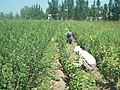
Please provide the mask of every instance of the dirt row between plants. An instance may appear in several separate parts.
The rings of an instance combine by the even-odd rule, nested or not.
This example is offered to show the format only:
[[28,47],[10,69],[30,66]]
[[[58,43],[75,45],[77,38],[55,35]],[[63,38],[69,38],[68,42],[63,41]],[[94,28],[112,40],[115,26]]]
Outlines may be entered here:
[[53,64],[52,68],[53,67],[54,78],[55,79],[50,82],[51,84],[50,90],[65,90],[66,86],[66,84],[64,80],[65,76],[66,77],[64,73],[63,74],[63,69],[61,63],[60,65],[60,61],[59,56],[60,58],[59,53],[60,52],[58,46],[58,42],[57,44],[56,42],[54,47],[56,50],[55,58],[54,59]]

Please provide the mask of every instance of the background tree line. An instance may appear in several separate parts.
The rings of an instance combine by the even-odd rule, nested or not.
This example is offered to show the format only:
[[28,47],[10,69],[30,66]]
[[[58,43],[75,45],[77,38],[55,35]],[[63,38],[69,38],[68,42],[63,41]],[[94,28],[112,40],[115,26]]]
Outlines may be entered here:
[[37,4],[30,7],[26,6],[25,7],[21,9],[20,14],[16,13],[16,15],[12,15],[14,14],[12,12],[5,14],[2,12],[0,14],[0,19],[37,19],[35,20],[47,19],[49,14],[51,15],[52,19],[67,20],[81,20],[92,19],[90,18],[95,19],[103,18],[101,19],[105,20],[119,20],[120,18],[120,0],[109,0],[109,3],[107,4],[101,5],[101,1],[99,0],[94,0],[93,4],[89,5],[89,1],[87,0],[63,0],[61,4],[58,3],[59,0],[49,0],[48,2],[48,6],[49,6],[44,13],[43,9],[40,7],[41,6]]

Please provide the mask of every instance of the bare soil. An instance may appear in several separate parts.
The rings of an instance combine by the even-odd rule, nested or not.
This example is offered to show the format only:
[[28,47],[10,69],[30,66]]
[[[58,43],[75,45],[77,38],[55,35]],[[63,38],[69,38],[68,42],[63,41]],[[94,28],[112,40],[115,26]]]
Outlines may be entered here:
[[51,84],[50,90],[65,90],[66,86],[66,84],[64,80],[62,79],[66,77],[63,72],[62,69],[62,67],[59,60],[59,50],[56,42],[54,48],[56,49],[56,53],[53,63],[53,69],[55,77],[55,79],[50,82]]

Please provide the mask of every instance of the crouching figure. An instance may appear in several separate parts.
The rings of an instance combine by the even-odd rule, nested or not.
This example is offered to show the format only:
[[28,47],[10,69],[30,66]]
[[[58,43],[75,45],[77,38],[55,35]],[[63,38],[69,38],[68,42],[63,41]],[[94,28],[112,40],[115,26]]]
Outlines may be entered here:
[[79,55],[80,59],[79,57],[79,60],[77,64],[81,66],[84,66],[82,67],[88,69],[92,70],[96,68],[96,61],[94,57],[88,52],[84,50],[81,48],[79,47],[81,46],[77,46],[74,48],[74,52],[78,55]]

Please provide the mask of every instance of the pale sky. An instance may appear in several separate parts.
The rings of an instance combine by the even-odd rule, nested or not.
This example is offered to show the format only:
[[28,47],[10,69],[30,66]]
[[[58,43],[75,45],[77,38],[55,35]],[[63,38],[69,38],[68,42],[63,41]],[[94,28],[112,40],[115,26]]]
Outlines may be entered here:
[[[25,6],[31,6],[35,4],[40,4],[40,5],[45,12],[46,8],[48,8],[48,0],[0,0],[0,12],[9,13],[9,12],[13,12],[13,14],[17,13],[18,12],[19,13],[22,7],[23,8]],[[101,2],[102,4],[107,3],[108,3],[109,0],[101,0]],[[93,3],[94,0],[89,0],[89,3]],[[59,2],[62,2],[62,0],[59,0]]]

